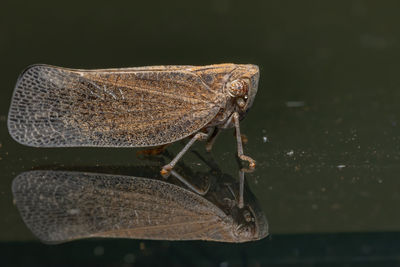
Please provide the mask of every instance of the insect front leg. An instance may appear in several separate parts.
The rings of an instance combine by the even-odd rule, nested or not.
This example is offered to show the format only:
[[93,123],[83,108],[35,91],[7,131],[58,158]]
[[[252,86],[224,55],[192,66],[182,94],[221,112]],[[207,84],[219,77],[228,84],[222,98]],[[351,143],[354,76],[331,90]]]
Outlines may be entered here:
[[244,190],[244,172],[241,168],[241,170],[239,170],[239,197],[238,206],[241,210],[244,206],[244,196],[243,198]]
[[249,167],[251,168],[255,168],[256,162],[251,157],[244,155],[243,150],[242,140],[240,132],[239,115],[237,112],[234,112],[232,116],[233,117],[236,133],[237,147],[238,153],[238,157],[241,159],[249,162]]
[[209,134],[199,132],[194,135],[194,136],[185,146],[176,156],[170,163],[164,166],[160,172],[161,174],[164,178],[168,177],[171,171],[179,160],[187,151],[194,143],[195,141],[200,140],[205,140],[208,138]]

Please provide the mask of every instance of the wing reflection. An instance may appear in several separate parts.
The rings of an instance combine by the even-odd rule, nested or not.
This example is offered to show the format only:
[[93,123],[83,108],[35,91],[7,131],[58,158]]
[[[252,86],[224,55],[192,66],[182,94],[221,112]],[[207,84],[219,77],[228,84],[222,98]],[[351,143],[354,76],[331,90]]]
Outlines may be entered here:
[[16,205],[25,223],[36,236],[45,243],[59,243],[78,239],[94,237],[108,237],[163,240],[206,240],[228,242],[243,242],[261,239],[267,235],[268,225],[265,217],[252,193],[245,186],[244,191],[244,207],[239,207],[239,188],[238,183],[228,182],[213,183],[206,186],[208,190],[204,196],[200,195],[185,187],[161,180],[128,176],[92,173],[61,171],[29,171],[21,174],[14,179],[12,189]]

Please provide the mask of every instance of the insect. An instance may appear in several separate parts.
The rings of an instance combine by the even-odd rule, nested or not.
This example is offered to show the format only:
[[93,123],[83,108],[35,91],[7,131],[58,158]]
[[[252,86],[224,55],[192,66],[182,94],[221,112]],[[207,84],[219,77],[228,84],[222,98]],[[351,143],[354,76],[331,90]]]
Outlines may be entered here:
[[167,240],[205,240],[227,242],[242,242],[258,240],[264,238],[268,233],[268,223],[254,196],[245,188],[245,201],[242,207],[238,206],[237,188],[230,183],[220,183],[212,185],[206,195],[202,196],[180,186],[164,181],[146,178],[116,175],[60,171],[30,171],[21,174],[14,179],[12,189],[16,205],[25,223],[35,235],[45,243],[59,243],[78,239],[94,237],[106,237]]
[[209,152],[220,129],[235,127],[236,134],[238,157],[243,160],[248,161],[251,168],[255,168],[255,161],[243,153],[239,122],[252,105],[258,88],[259,68],[255,65],[219,64],[206,66],[161,66],[130,68],[86,70],[70,69],[46,65],[34,65],[27,68],[18,78],[11,103],[8,119],[9,134],[18,142],[25,145],[37,147],[78,147],[82,146],[115,147],[140,147],[159,146],[174,142],[187,137],[192,137],[184,148],[161,170],[161,174],[168,175],[177,162],[196,140],[207,140],[206,148]]

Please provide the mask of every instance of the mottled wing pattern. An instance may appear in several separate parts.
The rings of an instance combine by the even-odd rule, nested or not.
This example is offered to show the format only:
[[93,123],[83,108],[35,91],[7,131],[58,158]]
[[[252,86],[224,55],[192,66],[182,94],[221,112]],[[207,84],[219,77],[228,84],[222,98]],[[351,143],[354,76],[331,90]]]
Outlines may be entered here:
[[162,181],[143,178],[113,175],[55,171],[31,171],[20,174],[13,182],[12,190],[16,204],[25,223],[36,236],[44,242],[57,243],[76,239],[92,237],[110,237],[173,240],[224,240],[224,235],[229,234],[230,218],[212,203],[198,195],[180,187]]
[[135,147],[154,146],[174,142],[198,131],[214,118],[225,100],[221,95],[222,90],[212,90],[197,71],[190,71],[190,66],[174,67],[158,67],[100,70],[75,70],[43,65],[35,65],[28,68],[19,78],[13,96],[9,113],[8,126],[11,136],[21,144],[39,147],[99,146],[108,147]]

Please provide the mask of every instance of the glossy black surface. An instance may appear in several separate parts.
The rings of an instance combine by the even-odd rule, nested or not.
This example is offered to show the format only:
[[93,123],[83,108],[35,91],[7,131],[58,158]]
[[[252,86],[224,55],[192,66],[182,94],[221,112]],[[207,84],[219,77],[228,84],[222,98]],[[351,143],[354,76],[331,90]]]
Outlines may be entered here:
[[[256,64],[260,66],[260,85],[253,107],[241,125],[242,131],[249,139],[244,151],[258,161],[256,171],[245,176],[268,218],[271,238],[247,245],[230,245],[195,242],[189,245],[164,242],[144,242],[146,250],[140,250],[140,241],[100,241],[93,246],[120,245],[124,248],[135,247],[134,258],[147,263],[159,258],[141,256],[149,251],[179,246],[185,253],[176,253],[165,249],[168,262],[183,266],[190,262],[212,262],[219,266],[223,262],[253,266],[257,263],[296,264],[311,265],[315,263],[343,265],[367,263],[379,266],[383,263],[398,264],[398,233],[400,229],[400,216],[397,210],[400,200],[400,114],[400,34],[399,3],[395,1],[275,1],[240,1],[219,0],[198,2],[166,1],[113,3],[108,1],[85,2],[73,1],[62,3],[48,1],[19,3],[10,0],[3,4],[0,25],[1,88],[0,93],[0,210],[0,239],[10,258],[34,248],[35,255],[52,255],[46,251],[56,251],[62,260],[74,249],[82,251],[81,256],[70,258],[71,262],[99,262],[101,258],[85,253],[94,249],[89,240],[58,247],[41,246],[24,225],[12,201],[11,182],[21,172],[33,169],[55,169],[82,170],[139,176],[146,176],[141,167],[160,163],[138,158],[134,149],[37,149],[22,146],[13,141],[7,132],[6,119],[12,91],[19,73],[30,64],[41,63],[77,68],[100,68],[174,64],[198,65],[227,62]],[[223,174],[235,176],[238,169],[233,131],[226,131],[217,139],[211,158]],[[192,152],[182,160],[191,169],[202,170],[206,167]],[[270,251],[291,251],[292,247],[309,248],[306,253],[282,254],[278,261]],[[109,256],[117,262],[124,262],[125,254],[113,252]],[[178,143],[167,148],[171,154],[176,154],[184,144]],[[194,145],[195,150],[207,157],[202,143]],[[226,251],[226,258],[215,256],[214,251]],[[362,250],[373,256],[361,258]],[[32,254],[32,263],[41,258]],[[178,261],[185,254],[187,261]],[[326,262],[327,255],[334,260]],[[333,245],[335,253],[329,254]]]

